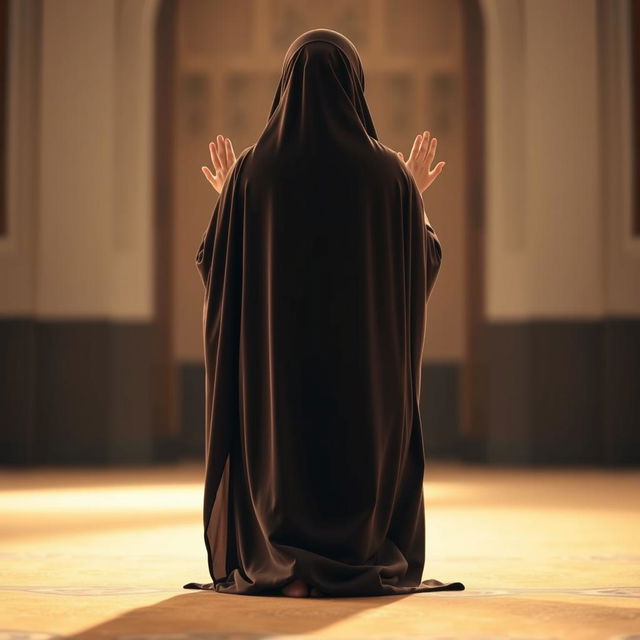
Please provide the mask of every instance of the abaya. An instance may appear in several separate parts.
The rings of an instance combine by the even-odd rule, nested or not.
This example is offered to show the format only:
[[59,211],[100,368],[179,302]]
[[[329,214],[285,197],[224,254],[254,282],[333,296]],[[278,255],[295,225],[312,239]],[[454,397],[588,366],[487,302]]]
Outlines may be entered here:
[[204,287],[203,328],[206,380],[206,465],[204,495],[204,537],[212,583],[187,583],[184,587],[247,595],[280,595],[280,588],[298,578],[328,596],[375,596],[464,589],[462,582],[421,581],[426,547],[423,491],[424,455],[419,399],[427,301],[440,267],[441,247],[433,227],[426,225],[421,194],[409,170],[393,150],[380,143],[364,97],[364,74],[355,45],[336,31],[318,28],[298,36],[287,52],[267,124],[256,143],[242,151],[227,178],[195,259]]

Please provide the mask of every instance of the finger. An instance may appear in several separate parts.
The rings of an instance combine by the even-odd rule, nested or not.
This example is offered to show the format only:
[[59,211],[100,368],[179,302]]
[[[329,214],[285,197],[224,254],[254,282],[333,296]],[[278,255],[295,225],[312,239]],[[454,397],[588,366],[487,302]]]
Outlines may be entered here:
[[226,137],[225,142],[225,148],[228,166],[230,167],[234,162],[234,155],[233,150],[230,139]]
[[422,135],[418,134],[415,139],[410,153],[409,160],[407,161],[412,161],[416,156],[419,150],[421,142],[422,142]]
[[216,172],[220,171],[222,167],[215,142],[210,142],[209,146],[212,162]]
[[418,159],[423,160],[425,159],[427,154],[429,143],[430,132],[425,130],[422,137],[422,142],[418,151]]
[[446,163],[445,162],[441,162],[436,165],[436,166],[431,173],[431,175],[435,177],[436,176],[440,174]]
[[213,175],[209,168],[203,165],[202,170],[207,180],[210,182],[212,186],[216,186],[214,184],[215,180]]
[[218,147],[217,149],[218,153],[222,166],[223,170],[227,170],[227,165],[225,145],[224,137],[220,133],[217,137],[217,143]]
[[398,156],[400,159],[400,160],[404,161],[404,157],[402,152],[397,152]]
[[431,143],[429,146],[428,155],[427,153],[428,164],[431,164],[435,155],[437,143],[437,138],[433,137],[435,138],[432,138]]

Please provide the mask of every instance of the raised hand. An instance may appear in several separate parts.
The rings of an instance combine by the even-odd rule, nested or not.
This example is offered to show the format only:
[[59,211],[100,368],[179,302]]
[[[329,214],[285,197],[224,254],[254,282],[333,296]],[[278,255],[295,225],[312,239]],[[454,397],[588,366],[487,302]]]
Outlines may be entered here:
[[[405,163],[407,167],[411,172],[418,187],[421,193],[427,189],[441,172],[446,163],[441,161],[432,169],[430,168],[434,158],[438,139],[434,137],[429,140],[430,132],[425,130],[422,134],[418,134],[415,139],[410,154],[409,158]],[[402,152],[397,152],[400,159],[404,162],[404,157]]]
[[215,176],[207,166],[202,166],[202,170],[205,176],[208,181],[218,193],[221,193],[223,187],[226,179],[231,171],[236,160],[236,158],[231,141],[219,134],[217,137],[217,144],[213,141],[209,143],[209,147],[212,163],[216,173]]

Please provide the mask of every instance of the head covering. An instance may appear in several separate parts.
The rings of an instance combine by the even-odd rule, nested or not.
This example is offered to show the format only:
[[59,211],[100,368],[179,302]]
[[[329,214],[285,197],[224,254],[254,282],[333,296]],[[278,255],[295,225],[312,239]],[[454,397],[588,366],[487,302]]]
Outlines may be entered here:
[[283,63],[282,72],[270,110],[268,123],[263,133],[263,137],[270,137],[275,131],[280,141],[312,143],[320,140],[330,144],[344,137],[368,136],[377,140],[377,133],[364,96],[365,79],[362,65],[355,45],[343,35],[330,29],[313,29],[296,38],[287,51]]
[[364,97],[364,75],[355,47],[342,35],[324,28],[303,33],[288,50],[268,122],[258,141],[239,155],[219,198],[195,260],[204,285],[203,334],[206,380],[205,426],[206,468],[203,518],[211,583],[188,583],[185,587],[243,594],[271,594],[296,577],[331,595],[383,595],[464,589],[462,582],[421,581],[425,553],[423,483],[424,457],[421,420],[418,405],[427,298],[439,268],[440,248],[424,226],[422,198],[412,177],[395,153],[379,142]]

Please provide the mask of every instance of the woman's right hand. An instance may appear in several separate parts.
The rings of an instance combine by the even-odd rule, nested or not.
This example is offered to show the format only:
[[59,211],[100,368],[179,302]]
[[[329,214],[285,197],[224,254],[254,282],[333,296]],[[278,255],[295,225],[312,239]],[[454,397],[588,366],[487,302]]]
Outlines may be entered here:
[[221,193],[224,184],[235,163],[236,158],[230,138],[226,138],[219,134],[217,137],[217,145],[213,141],[209,143],[209,147],[212,163],[216,172],[215,176],[207,166],[202,166],[202,170],[205,176],[208,181],[218,193]]
[[[430,132],[425,130],[422,134],[418,134],[415,139],[410,154],[409,158],[405,163],[407,167],[411,172],[418,187],[421,193],[427,189],[441,172],[446,162],[439,162],[432,171],[430,166],[434,158],[437,143],[437,139],[434,136],[429,143]],[[400,159],[404,162],[404,158],[402,152],[397,152]]]

